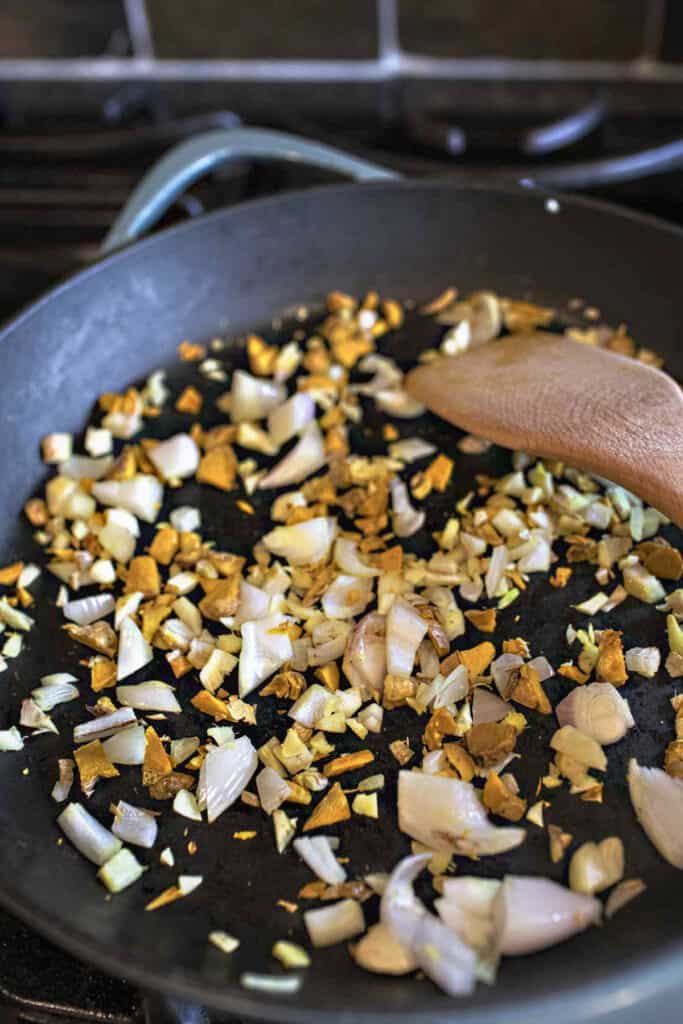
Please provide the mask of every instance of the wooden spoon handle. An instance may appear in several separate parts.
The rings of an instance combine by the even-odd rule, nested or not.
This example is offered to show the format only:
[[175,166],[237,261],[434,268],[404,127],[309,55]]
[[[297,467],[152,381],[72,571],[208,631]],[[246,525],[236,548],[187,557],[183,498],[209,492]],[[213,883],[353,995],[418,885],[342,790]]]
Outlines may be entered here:
[[407,378],[407,389],[430,409],[456,425],[509,448],[525,450],[546,458],[558,459],[604,477],[631,490],[683,528],[683,395],[677,383],[664,373],[627,357],[540,332],[527,336],[514,336],[474,349],[456,358],[445,358],[416,368]]

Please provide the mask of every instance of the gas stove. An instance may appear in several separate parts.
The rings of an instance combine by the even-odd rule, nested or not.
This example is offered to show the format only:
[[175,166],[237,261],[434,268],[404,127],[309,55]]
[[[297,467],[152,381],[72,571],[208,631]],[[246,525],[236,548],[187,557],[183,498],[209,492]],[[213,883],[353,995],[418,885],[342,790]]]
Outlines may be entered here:
[[[157,59],[144,0],[125,0],[121,23],[112,26],[104,52],[94,57],[15,58],[0,59],[0,320],[10,316],[50,286],[96,259],[105,232],[144,171],[174,142],[215,127],[231,128],[244,121],[287,130],[327,142],[410,175],[505,181],[537,179],[683,223],[683,64],[677,63],[675,22],[681,20],[680,5],[654,0],[646,5],[642,51],[631,60],[553,60],[423,56],[401,47],[396,0],[378,0],[375,55],[320,59]],[[167,1003],[73,960],[0,910],[0,1020],[53,1024],[60,1020],[114,1024],[208,1019],[200,1008]],[[213,175],[183,196],[165,218],[165,224],[262,195],[336,180],[325,172],[273,165],[259,166],[241,163]]]

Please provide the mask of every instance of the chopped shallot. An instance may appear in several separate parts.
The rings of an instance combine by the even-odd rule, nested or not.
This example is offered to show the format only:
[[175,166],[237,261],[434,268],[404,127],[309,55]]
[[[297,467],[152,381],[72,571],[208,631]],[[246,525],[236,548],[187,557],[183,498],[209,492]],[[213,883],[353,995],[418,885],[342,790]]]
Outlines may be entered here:
[[249,783],[258,766],[258,757],[256,751],[248,737],[243,736],[233,742],[217,747],[209,748],[201,766],[197,797],[200,810],[206,809],[209,824],[216,820],[224,811],[234,803]]
[[600,922],[602,909],[599,901],[590,896],[574,892],[547,878],[516,876],[509,875],[505,877],[494,901],[493,908],[498,948],[501,954],[514,956],[533,953],[563,941],[595,924]]
[[635,759],[630,759],[628,773],[629,789],[632,803],[637,817],[644,830],[662,857],[675,867],[683,870],[683,779],[673,777],[658,768],[641,767]]

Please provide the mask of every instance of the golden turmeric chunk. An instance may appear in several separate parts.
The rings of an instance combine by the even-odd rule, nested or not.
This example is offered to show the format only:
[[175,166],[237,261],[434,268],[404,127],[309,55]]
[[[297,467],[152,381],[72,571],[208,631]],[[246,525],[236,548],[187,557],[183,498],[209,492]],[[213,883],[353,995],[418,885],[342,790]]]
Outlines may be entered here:
[[101,741],[98,739],[75,749],[74,756],[79,772],[81,788],[87,796],[91,793],[99,778],[111,778],[119,776],[119,771],[106,755]]
[[408,739],[402,740],[399,739],[391,742],[389,745],[389,750],[398,763],[402,766],[408,763],[414,756],[414,751],[412,750]]
[[193,386],[189,384],[183,391],[176,401],[175,406],[176,411],[193,415],[198,415],[201,410],[203,402],[203,398],[200,392]]
[[24,506],[24,514],[33,527],[43,527],[48,521],[48,510],[45,501],[39,498],[34,498],[27,501]]
[[347,369],[351,369],[361,357],[375,351],[375,345],[373,339],[359,333],[355,334],[349,333],[337,335],[332,343],[332,352],[335,360]]
[[178,533],[173,527],[163,527],[158,529],[152,542],[149,548],[149,554],[157,563],[167,566],[172,562],[179,547],[179,540]]
[[183,897],[183,892],[178,886],[171,886],[150,901],[145,907],[145,911],[153,911],[174,902]]
[[263,689],[259,691],[260,696],[274,695],[280,698],[284,698],[292,700],[296,700],[303,691],[306,685],[305,677],[301,673],[291,670],[280,672],[273,676]]
[[515,749],[518,734],[512,725],[491,722],[474,725],[467,733],[465,738],[469,754],[484,768],[496,765]]
[[146,598],[155,597],[160,593],[161,584],[158,565],[152,556],[135,556],[130,563],[126,579],[125,593],[141,592]]
[[351,818],[351,810],[346,796],[340,784],[336,782],[329,790],[315,808],[303,827],[303,832],[335,824]]
[[218,621],[224,617],[234,615],[239,604],[240,584],[240,577],[236,575],[225,579],[218,580],[212,588],[202,599],[199,604],[199,609],[204,617],[213,621]]
[[537,710],[543,714],[550,714],[553,710],[541,684],[539,674],[536,670],[524,664],[510,673],[506,690],[506,698],[533,710]]
[[590,677],[589,674],[584,673],[576,666],[568,662],[560,665],[557,671],[560,675],[570,679],[580,685],[587,683]]
[[147,602],[140,607],[141,625],[141,629],[144,639],[151,643],[163,621],[171,615],[173,595],[163,595],[153,601]]
[[0,585],[5,586],[12,586],[16,584],[23,570],[24,566],[24,562],[17,562],[0,569]]
[[247,355],[251,373],[257,376],[271,376],[274,372],[279,350],[276,346],[268,345],[262,337],[251,333],[246,339]]
[[170,775],[173,770],[173,764],[153,726],[149,726],[145,732],[145,751],[143,765],[143,785],[147,787],[153,785],[165,776]]
[[80,626],[70,623],[63,627],[72,639],[94,650],[111,658],[116,653],[117,645],[117,637],[110,625],[102,620],[86,626]]
[[461,664],[464,664],[467,669],[471,679],[484,674],[486,670],[495,656],[495,647],[491,642],[486,641],[467,650],[461,650],[457,652]]
[[659,578],[678,581],[683,573],[683,557],[679,551],[667,543],[661,537],[639,544],[635,551],[648,572]]
[[299,891],[297,895],[300,899],[320,900],[328,884],[321,880],[317,880],[315,881],[306,883]]
[[237,470],[237,459],[233,450],[229,444],[223,444],[212,448],[204,453],[195,476],[199,482],[208,484],[221,490],[228,491],[234,489]]
[[382,437],[384,441],[391,442],[399,440],[400,435],[397,429],[394,425],[389,423],[384,425],[382,429]]
[[404,313],[400,303],[393,299],[387,299],[382,302],[382,312],[387,323],[392,330],[398,329],[403,325],[404,319]]
[[116,684],[116,665],[112,660],[100,656],[92,659],[90,663],[91,681],[91,687],[96,693],[108,688],[113,688]]
[[476,766],[470,754],[459,743],[451,742],[443,745],[443,750],[450,765],[454,770],[462,781],[469,782],[473,779]]
[[205,346],[185,340],[178,345],[178,354],[181,360],[186,361],[197,361],[206,357],[206,350]]
[[347,772],[356,770],[370,763],[374,760],[374,754],[369,750],[365,749],[336,757],[323,767],[323,774],[328,778],[337,776]]
[[137,473],[137,463],[136,454],[134,446],[126,445],[121,451],[116,459],[112,468],[106,476],[106,480],[116,480],[118,481],[130,479]]
[[385,572],[400,572],[402,567],[403,555],[403,550],[400,545],[396,545],[388,549],[375,555],[373,560],[376,567]]
[[573,572],[572,567],[558,567],[550,578],[549,583],[556,588],[563,588],[567,586]]
[[520,637],[508,639],[503,641],[502,647],[503,653],[511,653],[516,654],[523,658],[530,658],[530,650],[526,641]]
[[512,792],[496,772],[490,771],[483,792],[483,800],[484,806],[495,814],[514,822],[519,821],[526,813],[527,802]]
[[445,708],[438,708],[432,715],[424,731],[423,740],[426,747],[430,750],[435,750],[441,747],[445,736],[457,736],[457,724],[452,714]]
[[300,805],[307,805],[311,803],[312,799],[311,793],[304,787],[297,783],[290,780],[289,783],[290,794],[286,797],[286,801],[296,803]]
[[216,721],[235,721],[226,702],[223,701],[207,690],[201,689],[191,700],[192,705],[202,712],[209,715]]
[[425,470],[424,474],[431,484],[433,488],[440,492],[444,492],[448,486],[451,478],[454,466],[453,460],[444,454],[440,452]]
[[190,790],[194,788],[195,781],[193,777],[185,773],[173,771],[163,776],[149,786],[149,794],[153,799],[162,800],[172,799],[181,789]]
[[314,673],[319,682],[332,692],[336,692],[339,688],[340,680],[339,668],[336,662],[331,662],[315,669]]
[[188,673],[193,667],[180,650],[171,650],[165,656],[167,661],[176,679],[180,678]]
[[417,691],[417,685],[416,681],[409,677],[394,675],[386,675],[384,682],[384,686],[382,702],[385,709],[392,709],[404,703],[408,697],[414,697]]
[[674,777],[683,779],[683,739],[676,739],[668,744],[665,754],[664,761],[664,770],[670,775]]
[[232,553],[212,550],[208,554],[209,561],[221,576],[230,577],[240,572],[244,566],[246,561],[244,557]]
[[331,313],[337,313],[343,310],[351,312],[355,310],[357,306],[357,300],[349,294],[338,291],[329,292],[326,298],[327,309]]
[[205,432],[202,438],[202,446],[206,452],[214,448],[232,444],[236,440],[238,427],[236,425],[226,424],[215,427]]
[[596,680],[609,682],[618,688],[628,680],[620,631],[607,629],[602,631],[598,649],[598,656],[595,667]]
[[496,624],[497,611],[494,607],[484,610],[468,610],[464,612],[465,618],[469,621],[479,630],[483,632],[490,633],[495,632]]

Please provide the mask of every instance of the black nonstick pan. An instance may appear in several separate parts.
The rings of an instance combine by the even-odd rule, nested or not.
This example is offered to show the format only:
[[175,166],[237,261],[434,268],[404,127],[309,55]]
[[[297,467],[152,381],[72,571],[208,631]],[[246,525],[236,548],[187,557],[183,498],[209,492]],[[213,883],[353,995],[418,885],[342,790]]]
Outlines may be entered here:
[[[320,163],[376,182],[325,187],[258,201],[203,217],[117,251],[40,299],[0,332],[1,455],[0,460],[0,563],[39,556],[20,506],[43,485],[38,439],[53,430],[83,431],[98,393],[119,389],[166,364],[174,395],[185,383],[173,357],[181,339],[237,338],[247,329],[263,328],[305,303],[314,315],[326,292],[337,288],[357,295],[371,287],[386,295],[425,301],[453,283],[463,292],[483,288],[561,308],[575,295],[598,307],[606,323],[626,322],[635,338],[664,355],[670,373],[683,379],[681,304],[682,231],[658,221],[531,187],[464,187],[447,183],[396,181],[386,172],[313,145],[268,133],[238,130],[205,136],[175,151],[143,186],[109,240],[118,245],[152,224],[176,193],[221,161],[241,157],[283,157]],[[179,872],[206,876],[196,894],[156,913],[144,913],[145,902],[176,878],[152,856],[143,882],[108,901],[90,865],[66,844],[57,846],[56,807],[50,797],[57,757],[69,749],[71,726],[80,713],[68,705],[60,716],[61,737],[41,736],[28,743],[24,754],[0,754],[0,902],[24,921],[83,960],[153,990],[235,1015],[284,1022],[456,1021],[468,1024],[594,1020],[621,1010],[629,1020],[678,1005],[683,987],[683,876],[661,860],[634,819],[625,784],[626,763],[635,754],[643,764],[658,764],[672,732],[671,682],[663,672],[652,681],[634,677],[625,688],[639,727],[612,749],[604,805],[584,803],[562,791],[545,815],[582,841],[616,834],[624,838],[628,877],[644,877],[649,890],[608,924],[540,955],[505,961],[496,987],[481,986],[470,1000],[450,1001],[425,980],[372,977],[354,966],[343,946],[315,955],[299,995],[274,997],[247,991],[238,984],[242,970],[271,971],[270,948],[277,937],[306,941],[301,920],[276,906],[277,899],[292,899],[310,875],[293,852],[278,858],[269,828],[248,808],[230,810],[213,826],[195,826],[169,813],[162,818],[161,844],[174,846]],[[81,654],[59,628],[54,581],[44,575],[35,587],[37,623],[22,654],[0,678],[0,729],[16,722],[20,701],[45,673],[72,668]],[[573,603],[596,591],[590,567],[578,567],[569,589],[551,592],[546,581],[534,581],[518,602],[519,624],[510,619],[509,635],[523,635],[555,664],[566,657],[564,635]],[[397,831],[390,786],[381,821],[339,832],[356,870],[386,870],[409,850],[408,839]],[[232,498],[197,490],[183,497],[201,504],[206,531],[225,549],[246,552],[262,532],[262,520],[237,516]],[[476,473],[500,473],[510,462],[499,448],[477,457],[456,454],[456,432],[427,415],[417,428],[457,458],[451,502],[470,488]],[[477,873],[498,876],[506,870],[563,877],[563,866],[549,866],[545,831],[530,826],[525,846],[512,854],[473,865]],[[613,618],[597,616],[596,626],[619,624],[626,646],[664,644],[664,616],[631,600]],[[523,735],[520,784],[530,787],[546,762],[550,723],[536,722]],[[391,343],[390,353],[406,365],[434,328],[412,317]],[[240,935],[243,944],[229,959],[205,941],[214,927]],[[388,716],[387,740],[422,728],[400,710]],[[135,803],[144,798],[139,769],[128,769],[121,795]],[[102,785],[88,805],[105,820],[110,795]],[[235,342],[222,355],[229,367],[244,363],[243,349]],[[234,830],[257,828],[257,839],[241,844],[232,840]],[[547,686],[553,703],[566,688],[559,678]],[[185,826],[199,847],[194,857],[186,852]],[[378,768],[394,778],[396,765],[379,757]],[[192,716],[184,712],[177,728],[189,734]],[[670,526],[664,535],[680,546],[682,536]],[[435,524],[444,509],[432,503],[428,512]],[[365,441],[370,451],[378,443],[371,428]]]

